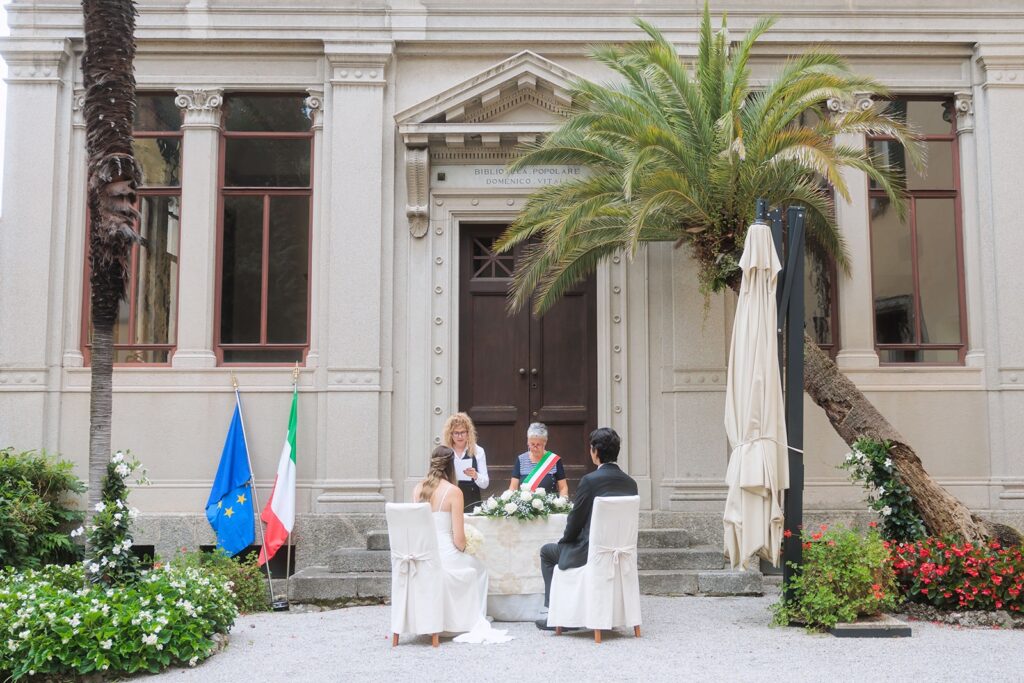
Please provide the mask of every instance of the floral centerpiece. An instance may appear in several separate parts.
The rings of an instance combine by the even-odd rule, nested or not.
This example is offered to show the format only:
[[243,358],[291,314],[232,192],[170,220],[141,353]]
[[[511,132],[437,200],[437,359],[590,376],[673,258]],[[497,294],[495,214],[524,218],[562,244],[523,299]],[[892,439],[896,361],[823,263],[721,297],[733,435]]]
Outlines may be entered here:
[[499,496],[492,496],[481,505],[475,514],[495,518],[514,518],[522,520],[529,520],[539,518],[544,518],[553,513],[568,513],[572,508],[572,504],[567,498],[546,492],[544,488],[539,487],[531,491],[528,485],[523,485],[517,490],[506,490]]

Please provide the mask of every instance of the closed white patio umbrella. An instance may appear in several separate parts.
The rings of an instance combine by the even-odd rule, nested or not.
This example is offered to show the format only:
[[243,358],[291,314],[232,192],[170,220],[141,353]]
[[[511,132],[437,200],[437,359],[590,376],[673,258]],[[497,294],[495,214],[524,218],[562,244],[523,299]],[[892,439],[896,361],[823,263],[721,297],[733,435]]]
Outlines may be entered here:
[[784,524],[783,509],[784,490],[789,486],[787,443],[778,354],[776,286],[781,266],[768,225],[756,223],[748,228],[740,264],[743,274],[733,328],[727,374],[725,425],[731,451],[726,476],[728,488],[724,516],[724,546],[733,568],[746,567],[751,557],[758,554],[778,566]]

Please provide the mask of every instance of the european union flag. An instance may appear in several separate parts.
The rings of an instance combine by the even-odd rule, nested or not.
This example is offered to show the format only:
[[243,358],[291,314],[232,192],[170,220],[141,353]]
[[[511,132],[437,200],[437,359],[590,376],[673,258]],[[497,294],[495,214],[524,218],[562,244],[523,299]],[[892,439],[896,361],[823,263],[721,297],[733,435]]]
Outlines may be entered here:
[[239,402],[236,394],[236,406],[227,435],[217,472],[206,507],[206,515],[217,536],[217,545],[231,555],[235,555],[254,543],[254,508],[250,483],[251,473]]

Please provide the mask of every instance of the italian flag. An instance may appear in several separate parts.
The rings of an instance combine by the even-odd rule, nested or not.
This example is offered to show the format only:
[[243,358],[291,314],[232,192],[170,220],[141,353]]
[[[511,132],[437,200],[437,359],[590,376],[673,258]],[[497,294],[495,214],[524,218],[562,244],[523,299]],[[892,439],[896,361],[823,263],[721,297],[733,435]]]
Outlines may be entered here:
[[257,560],[259,565],[265,564],[286,541],[294,526],[295,509],[296,456],[297,400],[297,384],[294,388],[287,434],[280,458],[274,487],[269,500],[261,515],[261,519],[267,523],[264,545]]
[[555,468],[556,464],[561,457],[547,450],[544,455],[524,481],[523,484],[528,485],[530,491],[535,491],[540,481],[550,472]]

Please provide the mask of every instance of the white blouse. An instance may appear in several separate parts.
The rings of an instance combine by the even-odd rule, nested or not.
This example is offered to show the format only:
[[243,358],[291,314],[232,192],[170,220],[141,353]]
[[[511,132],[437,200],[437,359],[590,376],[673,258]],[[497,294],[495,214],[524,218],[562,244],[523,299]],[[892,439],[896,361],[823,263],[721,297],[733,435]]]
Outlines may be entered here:
[[[485,449],[477,443],[476,447],[477,471],[478,475],[476,481],[477,485],[481,490],[487,488],[489,484],[489,477],[487,467]],[[465,474],[465,470],[472,466],[472,454],[464,452],[462,455],[456,452],[454,461],[457,481],[471,481],[471,478]]]

